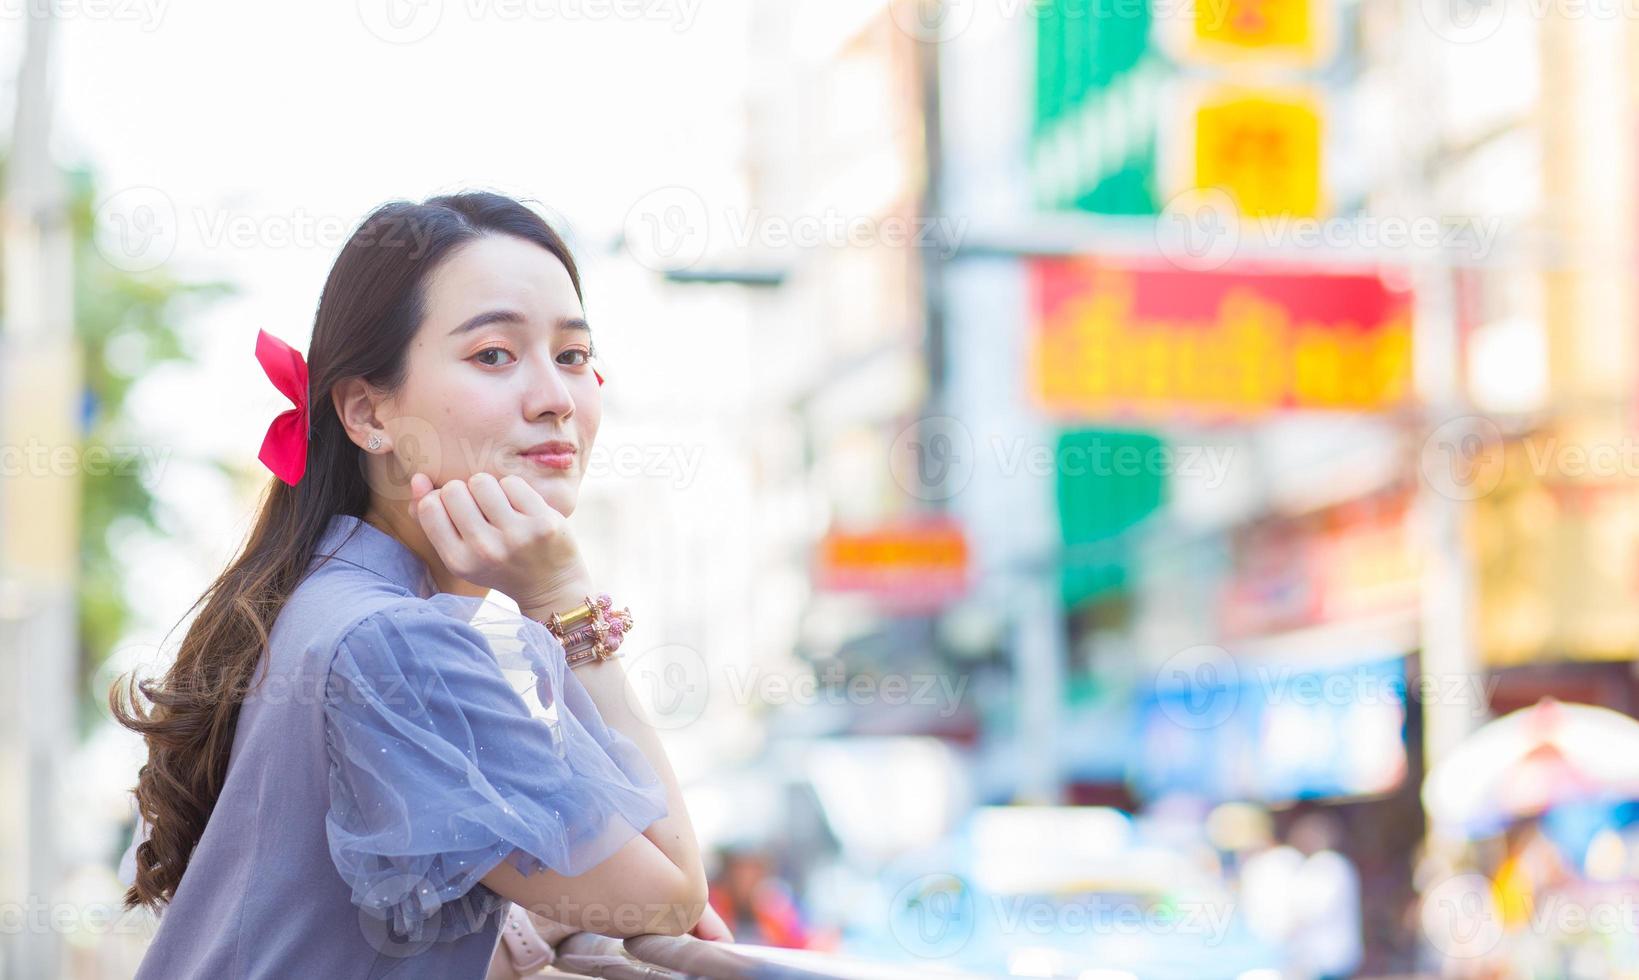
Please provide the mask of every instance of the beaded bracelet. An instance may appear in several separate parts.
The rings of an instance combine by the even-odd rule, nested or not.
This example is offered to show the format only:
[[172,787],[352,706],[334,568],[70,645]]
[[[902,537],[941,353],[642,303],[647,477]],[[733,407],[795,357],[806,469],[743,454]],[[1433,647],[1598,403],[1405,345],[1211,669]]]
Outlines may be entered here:
[[628,608],[613,611],[611,597],[605,592],[595,597],[587,596],[580,605],[565,613],[556,613],[543,623],[564,646],[567,664],[572,668],[591,661],[611,659],[616,656],[626,633],[632,628],[633,620]]

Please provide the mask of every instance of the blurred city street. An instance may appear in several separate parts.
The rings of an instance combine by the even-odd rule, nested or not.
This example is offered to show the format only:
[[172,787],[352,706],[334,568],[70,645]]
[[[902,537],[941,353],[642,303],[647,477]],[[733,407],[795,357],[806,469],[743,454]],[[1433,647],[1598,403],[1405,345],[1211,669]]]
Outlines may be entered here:
[[9,0],[0,19],[0,432],[0,980],[131,978],[158,922],[123,905],[144,742],[110,717],[110,684],[164,671],[204,590],[243,545],[270,475],[256,457],[270,419],[289,406],[251,357],[259,328],[305,350],[328,269],[375,205],[480,187],[516,196],[545,214],[575,253],[606,382],[599,438],[571,524],[595,576],[637,617],[623,666],[666,745],[707,858],[712,903],[750,956],[818,975],[1180,980],[1639,978],[1639,6],[1604,0],[375,0],[248,7],[193,0]]

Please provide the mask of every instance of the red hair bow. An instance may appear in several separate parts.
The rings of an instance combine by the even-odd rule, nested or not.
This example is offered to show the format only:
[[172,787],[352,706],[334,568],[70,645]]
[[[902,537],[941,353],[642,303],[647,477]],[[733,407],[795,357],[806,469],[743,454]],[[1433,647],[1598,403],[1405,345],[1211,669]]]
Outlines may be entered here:
[[292,401],[295,407],[278,415],[269,426],[258,458],[278,477],[293,487],[302,479],[306,469],[309,425],[308,390],[308,369],[302,354],[263,330],[259,330],[255,352],[257,359],[276,388]]

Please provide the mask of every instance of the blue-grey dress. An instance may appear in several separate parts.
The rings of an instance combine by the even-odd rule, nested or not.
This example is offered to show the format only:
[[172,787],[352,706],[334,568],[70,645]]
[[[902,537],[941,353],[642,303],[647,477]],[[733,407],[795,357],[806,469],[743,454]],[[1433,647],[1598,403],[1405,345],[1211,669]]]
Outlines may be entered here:
[[138,972],[140,980],[259,978],[482,978],[508,904],[479,879],[505,859],[527,875],[545,866],[568,876],[589,870],[667,812],[664,786],[635,744],[603,723],[589,696],[565,664],[562,645],[542,626],[483,598],[437,593],[424,563],[400,541],[354,516],[334,517],[311,567],[275,622],[257,684],[242,706],[223,791]]

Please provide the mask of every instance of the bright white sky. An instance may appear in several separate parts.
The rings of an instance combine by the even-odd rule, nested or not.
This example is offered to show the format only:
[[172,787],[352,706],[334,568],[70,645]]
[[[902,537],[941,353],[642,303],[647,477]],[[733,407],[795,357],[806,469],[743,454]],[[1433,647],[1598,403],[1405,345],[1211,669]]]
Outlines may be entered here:
[[[158,25],[71,17],[64,23],[58,73],[62,83],[56,152],[61,160],[90,159],[102,175],[104,192],[163,193],[177,213],[178,238],[171,267],[184,276],[222,276],[244,288],[244,303],[220,309],[204,325],[199,352],[212,369],[190,384],[190,393],[232,414],[261,376],[249,352],[259,326],[304,349],[322,281],[347,229],[380,202],[480,185],[538,199],[563,213],[586,243],[611,241],[635,199],[662,183],[716,188],[738,181],[748,40],[743,0],[574,1],[510,6],[498,0],[390,0],[417,17],[439,16],[431,34],[410,44],[383,42],[367,24],[389,2],[296,2],[267,7],[178,0],[160,5]],[[563,19],[578,12],[649,9],[655,18]],[[224,423],[227,445],[201,432],[217,449],[242,444],[247,432]],[[506,16],[512,9],[558,10],[551,19]],[[218,229],[238,229],[249,241],[213,237]],[[182,405],[174,389],[164,393],[167,406]]]
[[[186,479],[187,460],[209,457],[253,462],[268,421],[287,406],[252,358],[255,331],[262,327],[305,351],[322,282],[347,232],[372,207],[387,200],[482,186],[540,200],[567,218],[585,262],[616,237],[632,204],[656,186],[681,183],[711,195],[734,195],[740,187],[748,41],[744,0],[578,0],[510,4],[497,0],[379,0],[282,3],[273,7],[176,0],[151,8],[129,7],[130,19],[70,14],[62,24],[57,72],[61,87],[55,153],[63,162],[89,160],[99,172],[105,196],[125,191],[173,208],[176,233],[169,268],[183,278],[224,278],[243,292],[185,325],[201,365],[146,378],[133,397],[132,417],[170,453],[162,486],[171,499],[182,485],[206,495],[205,485]],[[206,566],[219,567],[242,532],[243,500],[188,501]],[[155,598],[160,621],[170,621],[198,591],[198,572],[181,570],[176,595]],[[590,314],[598,322],[598,285],[615,277],[588,277]],[[389,11],[409,26],[395,34]]]

